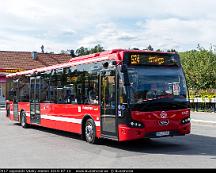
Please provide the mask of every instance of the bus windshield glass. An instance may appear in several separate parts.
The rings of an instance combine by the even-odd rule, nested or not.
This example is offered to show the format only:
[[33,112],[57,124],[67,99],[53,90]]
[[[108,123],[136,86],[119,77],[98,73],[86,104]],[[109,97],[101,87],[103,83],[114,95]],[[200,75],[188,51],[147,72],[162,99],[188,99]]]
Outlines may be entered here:
[[183,71],[181,67],[175,66],[169,68],[162,66],[132,66],[128,68],[128,74],[130,86],[129,88],[130,100],[131,105],[140,105],[144,108],[146,104],[148,110],[149,109],[152,108],[165,110],[166,109],[177,109],[185,105],[187,101],[187,89]]

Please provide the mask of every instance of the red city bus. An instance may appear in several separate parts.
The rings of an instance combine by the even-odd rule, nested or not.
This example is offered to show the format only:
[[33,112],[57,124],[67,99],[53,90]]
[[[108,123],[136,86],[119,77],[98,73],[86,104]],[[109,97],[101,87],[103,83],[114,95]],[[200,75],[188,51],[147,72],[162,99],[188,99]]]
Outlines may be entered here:
[[8,93],[7,100],[7,115],[11,120],[20,122],[22,127],[26,127],[30,125],[35,125],[81,134],[87,142],[93,143],[99,138],[105,138],[120,141],[125,141],[143,138],[157,138],[161,137],[185,135],[190,133],[191,128],[190,117],[190,113],[187,88],[184,73],[180,61],[179,55],[175,53],[129,50],[118,49],[81,57],[72,58],[70,62],[44,68],[40,68],[8,75],[7,78],[7,89]]

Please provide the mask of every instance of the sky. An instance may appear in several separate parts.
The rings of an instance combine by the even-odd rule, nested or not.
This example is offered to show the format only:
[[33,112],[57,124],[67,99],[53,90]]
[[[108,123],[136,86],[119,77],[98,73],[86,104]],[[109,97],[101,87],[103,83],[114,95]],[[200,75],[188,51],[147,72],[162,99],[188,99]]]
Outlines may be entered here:
[[150,45],[155,49],[159,49],[163,50],[170,49],[174,49],[181,51],[196,49],[198,44],[206,48],[216,45],[216,0],[105,0],[13,0],[0,0],[0,51],[40,51],[43,44],[46,52],[52,52],[59,53],[63,50],[77,49],[82,46],[89,48],[93,47],[99,43],[107,50],[119,48],[137,48],[144,49]]

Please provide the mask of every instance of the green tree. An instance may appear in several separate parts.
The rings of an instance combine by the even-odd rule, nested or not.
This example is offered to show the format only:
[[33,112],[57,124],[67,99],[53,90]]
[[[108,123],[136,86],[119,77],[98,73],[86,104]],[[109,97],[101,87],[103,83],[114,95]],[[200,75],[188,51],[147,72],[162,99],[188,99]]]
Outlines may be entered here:
[[180,55],[183,67],[185,71],[186,76],[188,85],[191,88],[196,90],[207,89],[216,89],[216,56],[212,50],[207,50],[199,46],[199,50],[194,50],[183,52],[180,53]]
[[105,51],[103,47],[99,44],[97,45],[93,48],[90,49],[90,53],[97,53]]
[[132,48],[132,50],[141,50],[138,48]]
[[150,44],[147,48],[147,50],[153,51],[154,49]]
[[83,46],[77,49],[76,52],[77,56],[81,56],[91,54],[105,51],[105,49],[99,44],[94,47],[89,49],[90,48],[87,48],[83,47]]
[[167,52],[178,52],[174,49],[168,49]]
[[81,56],[90,54],[90,50],[89,52],[88,48],[86,48],[82,46],[83,47],[78,48],[76,51],[77,56]]

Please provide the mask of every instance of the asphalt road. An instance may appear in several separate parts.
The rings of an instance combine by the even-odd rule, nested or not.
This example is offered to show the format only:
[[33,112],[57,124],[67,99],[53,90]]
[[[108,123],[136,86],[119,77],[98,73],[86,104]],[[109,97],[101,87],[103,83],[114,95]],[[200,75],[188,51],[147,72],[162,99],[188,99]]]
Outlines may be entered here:
[[81,140],[79,135],[37,127],[25,129],[7,119],[1,112],[0,115],[0,168],[123,168],[203,168],[216,168],[216,126],[211,125],[193,124],[192,134],[184,137],[164,138],[148,140],[143,140],[121,143],[106,140],[102,140],[100,144],[94,145],[89,144]]

